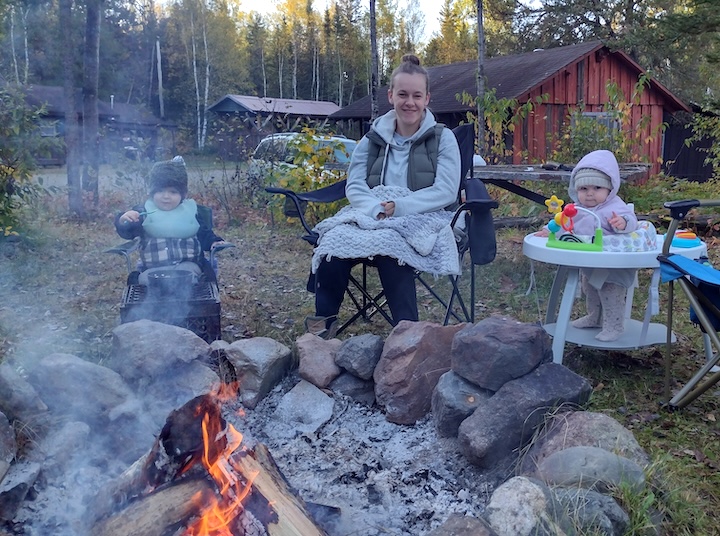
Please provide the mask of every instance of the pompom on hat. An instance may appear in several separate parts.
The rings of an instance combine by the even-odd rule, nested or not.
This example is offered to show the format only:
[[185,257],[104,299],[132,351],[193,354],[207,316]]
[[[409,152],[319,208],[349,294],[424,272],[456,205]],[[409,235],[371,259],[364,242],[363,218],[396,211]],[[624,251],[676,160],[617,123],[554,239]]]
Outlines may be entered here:
[[164,188],[169,187],[177,188],[184,199],[188,190],[188,176],[184,160],[181,156],[177,156],[168,161],[157,162],[152,166],[149,176],[149,182],[150,194],[152,195]]
[[596,186],[606,188],[611,191],[613,190],[611,178],[605,173],[596,169],[587,167],[589,168],[582,168],[576,171],[574,177],[574,182],[575,190],[583,186]]

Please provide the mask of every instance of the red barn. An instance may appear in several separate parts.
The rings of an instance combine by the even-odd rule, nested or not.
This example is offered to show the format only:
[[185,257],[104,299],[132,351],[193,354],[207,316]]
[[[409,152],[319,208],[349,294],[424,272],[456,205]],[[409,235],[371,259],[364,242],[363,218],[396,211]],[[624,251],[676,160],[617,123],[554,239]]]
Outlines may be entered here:
[[[585,113],[602,113],[609,99],[605,89],[609,81],[616,83],[626,99],[630,99],[637,83],[644,70],[624,52],[612,50],[598,41],[584,43],[489,59],[484,63],[487,86],[495,89],[497,98],[515,99],[522,104],[547,95],[547,102],[536,106],[534,110],[512,134],[512,163],[541,162],[550,156],[553,141],[557,140],[570,112],[582,104]],[[658,172],[663,161],[663,137],[659,128],[677,112],[690,112],[690,108],[658,82],[651,80],[641,96],[640,103],[632,106],[630,124],[623,124],[622,128],[637,132],[643,117],[650,119],[643,129],[643,146],[639,149],[641,158],[653,163],[652,172]],[[477,61],[472,61],[428,68],[431,91],[430,108],[440,121],[452,128],[464,120],[468,111],[472,112],[474,107],[461,104],[457,96],[465,92],[476,96],[476,79]],[[370,116],[370,96],[356,101],[331,115],[330,120],[363,120],[363,134]],[[386,98],[387,86],[378,90],[381,115],[391,107]]]

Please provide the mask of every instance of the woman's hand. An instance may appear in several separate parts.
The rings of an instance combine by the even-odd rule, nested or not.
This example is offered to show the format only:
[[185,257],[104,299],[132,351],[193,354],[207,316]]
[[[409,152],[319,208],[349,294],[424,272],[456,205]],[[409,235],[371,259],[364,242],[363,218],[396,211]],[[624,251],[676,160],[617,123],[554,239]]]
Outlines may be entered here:
[[140,219],[140,213],[134,210],[130,210],[120,215],[119,222],[123,224],[130,223],[137,223]]
[[392,217],[395,209],[395,205],[394,201],[389,201],[385,202],[380,203],[384,210],[384,215],[382,212],[379,216],[380,219]]

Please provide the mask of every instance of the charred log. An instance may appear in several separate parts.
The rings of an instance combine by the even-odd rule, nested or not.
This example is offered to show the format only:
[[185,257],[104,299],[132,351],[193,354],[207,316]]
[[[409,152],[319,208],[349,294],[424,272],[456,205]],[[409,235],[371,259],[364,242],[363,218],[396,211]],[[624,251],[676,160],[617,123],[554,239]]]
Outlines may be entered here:
[[[172,536],[185,534],[187,528],[208,509],[227,500],[207,467],[217,466],[232,484],[242,491],[244,497],[228,527],[234,536],[322,536],[326,534],[315,523],[303,502],[288,484],[265,445],[257,445],[254,450],[240,449],[228,454],[228,426],[221,414],[221,407],[216,397],[203,394],[171,413],[149,453],[139,460],[109,486],[106,494],[98,499],[91,509],[90,533],[102,536]],[[231,490],[230,495],[239,495]]]

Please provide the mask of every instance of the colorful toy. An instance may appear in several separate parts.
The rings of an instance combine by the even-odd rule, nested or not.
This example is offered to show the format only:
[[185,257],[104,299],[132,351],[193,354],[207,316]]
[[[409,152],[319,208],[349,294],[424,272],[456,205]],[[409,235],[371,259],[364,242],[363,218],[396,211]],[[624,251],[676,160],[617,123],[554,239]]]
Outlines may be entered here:
[[[549,212],[555,216],[548,224],[550,232],[547,243],[547,247],[562,249],[586,251],[602,251],[603,247],[602,240],[603,236],[600,219],[595,213],[582,207],[578,207],[573,203],[568,203],[563,209],[564,201],[553,195],[551,198],[545,201]],[[583,211],[593,215],[596,219],[597,225],[595,232],[593,236],[582,237],[573,233],[574,224],[572,219],[577,215],[578,211]],[[561,230],[565,233],[557,234]]]
[[687,230],[679,230],[676,231],[671,243],[671,247],[686,248],[690,248],[695,247],[701,244],[703,242],[697,236],[694,232]]

